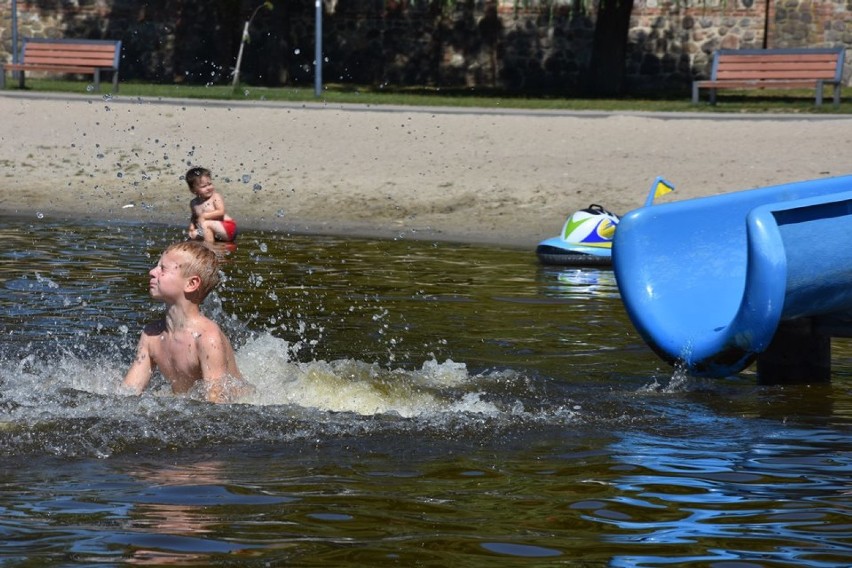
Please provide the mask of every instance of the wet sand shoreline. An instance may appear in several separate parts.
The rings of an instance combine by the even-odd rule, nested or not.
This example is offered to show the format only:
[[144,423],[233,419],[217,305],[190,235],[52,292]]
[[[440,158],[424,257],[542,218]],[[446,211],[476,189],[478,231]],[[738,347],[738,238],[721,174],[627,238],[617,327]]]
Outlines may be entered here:
[[619,214],[641,206],[653,177],[663,175],[678,187],[662,201],[672,201],[800,180],[849,174],[851,169],[842,150],[852,138],[852,118],[844,115],[791,116],[622,113],[448,109],[175,100],[9,93],[0,95],[0,110],[3,116],[0,210],[4,214],[63,219],[153,223],[184,227],[190,196],[181,177],[191,165],[210,167],[228,208],[241,227],[296,233],[427,239],[526,247],[558,233],[566,214],[595,202]]

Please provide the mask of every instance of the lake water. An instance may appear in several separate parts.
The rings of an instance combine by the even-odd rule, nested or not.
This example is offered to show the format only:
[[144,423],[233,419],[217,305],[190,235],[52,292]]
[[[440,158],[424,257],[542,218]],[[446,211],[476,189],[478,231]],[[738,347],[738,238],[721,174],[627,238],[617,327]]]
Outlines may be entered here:
[[836,343],[832,384],[816,386],[759,386],[749,371],[723,380],[703,380],[676,373],[651,354],[625,317],[612,272],[539,266],[532,251],[404,240],[363,240],[244,231],[224,265],[226,282],[204,307],[232,336],[241,368],[258,392],[242,404],[214,405],[171,394],[161,381],[141,397],[120,396],[116,390],[133,354],[140,327],[161,311],[147,296],[147,272],[167,244],[182,237],[180,228],[106,224],[81,226],[42,218],[3,218],[0,228],[0,566],[99,566],[129,564],[282,566],[793,566],[836,567],[852,563],[852,348]]

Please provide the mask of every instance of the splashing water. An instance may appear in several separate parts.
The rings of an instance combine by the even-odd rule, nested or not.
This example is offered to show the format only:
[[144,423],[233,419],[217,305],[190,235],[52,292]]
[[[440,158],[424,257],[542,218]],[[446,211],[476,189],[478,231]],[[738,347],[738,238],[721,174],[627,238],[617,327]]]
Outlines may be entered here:
[[[157,309],[127,276],[128,269],[144,284],[149,264],[170,239],[143,237],[134,226],[122,228],[123,239],[102,242],[53,226],[44,242],[34,244],[17,234],[8,235],[6,255],[31,260],[4,268],[5,301],[16,306],[3,325],[10,340],[2,349],[3,419],[7,455],[37,452],[107,456],[134,444],[143,429],[143,438],[158,444],[194,447],[200,438],[220,441],[289,439],[288,419],[247,431],[233,423],[259,412],[282,412],[289,419],[314,421],[316,413],[361,417],[370,420],[383,415],[382,428],[396,428],[399,420],[413,420],[427,428],[466,428],[487,418],[496,431],[522,422],[562,424],[574,420],[578,411],[561,402],[542,402],[542,385],[527,372],[477,363],[478,370],[471,371],[467,363],[455,361],[443,336],[453,331],[434,320],[424,329],[416,311],[442,299],[443,292],[425,290],[422,279],[411,292],[401,292],[406,277],[384,279],[377,290],[354,293],[339,275],[357,273],[373,261],[354,249],[335,261],[328,252],[324,269],[302,253],[316,253],[317,241],[285,243],[272,234],[244,246],[248,255],[226,258],[224,289],[208,298],[203,309],[232,337],[241,373],[256,387],[253,393],[237,401],[245,415],[217,424],[207,424],[209,409],[200,390],[176,397],[157,376],[149,392],[139,398],[126,396],[119,388],[143,322],[156,316]],[[161,424],[185,419],[191,428],[151,428],[152,413]],[[288,258],[287,273],[269,260],[282,253]],[[358,419],[338,425],[342,430],[365,427]],[[83,437],[76,435],[82,418],[89,420]],[[115,421],[139,426],[113,428]],[[499,341],[496,354],[509,346]],[[411,315],[420,321],[413,324],[405,320]],[[417,258],[410,254],[403,267]]]

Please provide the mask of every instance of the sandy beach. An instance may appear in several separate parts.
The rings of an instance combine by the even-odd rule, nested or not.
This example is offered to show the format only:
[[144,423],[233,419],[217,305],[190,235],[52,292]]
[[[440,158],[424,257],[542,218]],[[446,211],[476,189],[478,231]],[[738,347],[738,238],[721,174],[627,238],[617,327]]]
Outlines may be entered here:
[[849,174],[852,168],[845,152],[852,139],[852,116],[724,115],[504,111],[208,101],[190,101],[90,96],[55,96],[9,92],[0,95],[0,112],[3,116],[0,197],[0,212],[13,215],[164,223],[185,226],[190,195],[181,177],[191,165],[210,167],[230,213],[242,228],[263,228],[289,232],[433,239],[530,247],[542,239],[557,234],[567,213],[596,202],[620,215],[642,205],[652,179],[661,174],[678,187],[662,201],[672,201],[807,179]]

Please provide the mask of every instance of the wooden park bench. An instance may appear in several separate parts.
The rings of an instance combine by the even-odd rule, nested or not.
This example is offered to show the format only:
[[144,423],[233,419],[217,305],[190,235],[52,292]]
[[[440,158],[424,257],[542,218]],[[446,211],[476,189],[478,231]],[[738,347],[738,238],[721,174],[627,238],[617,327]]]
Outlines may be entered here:
[[94,88],[99,91],[101,72],[112,72],[113,91],[118,92],[119,65],[121,48],[121,40],[48,39],[38,38],[25,38],[23,41],[22,62],[0,64],[0,89],[5,88],[6,71],[19,71],[20,88],[25,88],[25,71],[39,71],[68,74],[77,74],[92,75],[94,79]]
[[710,89],[710,102],[715,105],[717,89],[765,89],[816,88],[816,106],[822,105],[824,85],[834,86],[833,100],[835,107],[839,104],[842,84],[845,53],[845,48],[779,49],[718,50],[714,55],[710,80],[694,80],[692,87],[692,103],[699,103],[699,89]]

